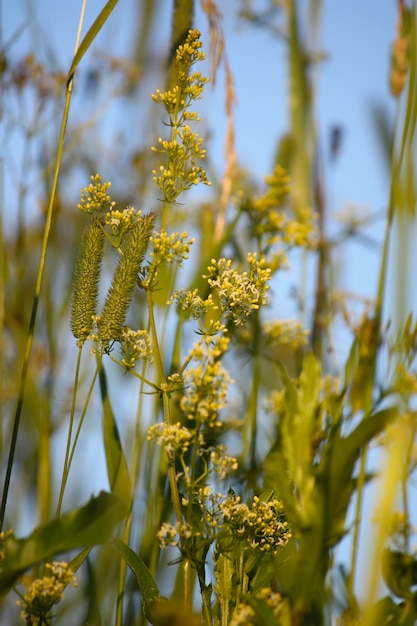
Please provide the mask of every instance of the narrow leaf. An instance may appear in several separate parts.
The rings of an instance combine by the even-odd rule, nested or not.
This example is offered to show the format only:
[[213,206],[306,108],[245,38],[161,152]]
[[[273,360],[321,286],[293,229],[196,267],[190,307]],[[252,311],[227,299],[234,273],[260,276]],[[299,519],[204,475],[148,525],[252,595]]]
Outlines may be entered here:
[[121,500],[130,511],[132,500],[131,494],[132,492],[131,482],[127,463],[123,451],[117,426],[108,393],[107,378],[103,368],[101,365],[99,374],[100,390],[103,408],[103,432],[107,471],[111,492]]
[[114,541],[116,547],[135,576],[142,596],[145,614],[146,614],[147,608],[154,602],[161,598],[158,587],[152,576],[151,572],[143,561],[128,545],[116,537]]
[[383,430],[388,423],[394,420],[397,415],[397,409],[391,408],[380,411],[364,418],[348,437],[341,437],[339,433],[333,441],[330,453],[331,455],[330,461],[325,471],[326,475],[324,482],[328,487],[328,519],[330,523],[327,531],[329,545],[333,545],[339,540],[354,486],[352,482],[352,476],[355,464],[359,457],[362,447],[370,442],[379,433]]
[[108,0],[108,1],[90,28],[83,39],[75,55],[67,76],[67,84],[72,78],[76,68],[101,29],[112,12],[118,1],[119,0]]
[[5,556],[0,574],[0,593],[7,591],[26,570],[55,554],[64,552],[78,548],[104,543],[109,537],[115,525],[123,519],[127,513],[126,507],[119,499],[108,493],[102,491],[99,496],[91,498],[87,504],[64,514],[59,518],[36,528],[28,538],[20,539],[13,537],[6,538],[3,549]]

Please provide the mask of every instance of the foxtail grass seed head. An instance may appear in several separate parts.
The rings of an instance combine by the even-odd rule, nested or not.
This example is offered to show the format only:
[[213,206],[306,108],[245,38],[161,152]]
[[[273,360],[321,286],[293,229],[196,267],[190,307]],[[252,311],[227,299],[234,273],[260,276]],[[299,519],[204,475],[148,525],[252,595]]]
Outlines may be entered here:
[[81,238],[79,251],[74,273],[72,293],[72,303],[70,325],[74,337],[82,344],[88,337],[94,324],[94,318],[96,314],[100,276],[104,245],[104,232],[98,217],[93,217],[85,228]]
[[392,45],[391,57],[390,80],[390,87],[392,95],[397,99],[403,90],[406,82],[407,74],[410,65],[411,23],[411,11],[406,5],[404,1],[398,1],[397,6],[398,13],[397,20],[397,30],[396,37]]
[[122,330],[134,289],[137,283],[139,271],[145,257],[149,243],[150,236],[155,222],[155,214],[151,213],[140,218],[127,234],[124,240],[122,253],[111,284],[109,288],[102,312],[97,321],[98,333],[99,340],[105,348],[113,341],[120,341],[122,334]]

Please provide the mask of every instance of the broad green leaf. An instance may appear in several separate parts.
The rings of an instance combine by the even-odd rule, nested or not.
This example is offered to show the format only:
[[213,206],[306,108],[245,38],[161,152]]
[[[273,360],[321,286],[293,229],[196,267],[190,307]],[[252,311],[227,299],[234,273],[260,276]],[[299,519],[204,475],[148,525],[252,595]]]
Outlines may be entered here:
[[137,580],[140,591],[141,592],[145,615],[146,615],[148,608],[156,601],[160,599],[160,595],[158,587],[151,573],[146,565],[143,561],[126,543],[115,537],[114,542],[116,547],[135,576]]
[[18,539],[12,537],[5,539],[4,550],[5,556],[0,574],[0,593],[6,592],[22,574],[30,568],[55,554],[61,553],[82,547],[92,546],[106,542],[111,534],[114,526],[128,514],[127,508],[120,500],[111,494],[102,491],[98,496],[93,498],[84,506],[65,513],[59,518],[36,528],[28,538]]
[[90,28],[83,39],[75,55],[67,76],[67,83],[71,80],[76,69],[83,57],[112,12],[118,1],[119,0],[108,0],[108,1]]
[[103,409],[103,433],[106,458],[107,471],[111,492],[121,500],[130,510],[132,501],[132,490],[130,477],[125,457],[123,451],[115,418],[113,412],[108,393],[107,378],[102,365],[99,374],[100,387]]

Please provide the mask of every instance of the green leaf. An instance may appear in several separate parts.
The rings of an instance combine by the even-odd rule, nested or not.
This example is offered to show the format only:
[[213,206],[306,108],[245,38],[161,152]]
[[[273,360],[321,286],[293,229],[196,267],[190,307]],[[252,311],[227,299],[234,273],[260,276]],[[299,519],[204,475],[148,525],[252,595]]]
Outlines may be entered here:
[[64,514],[59,518],[36,528],[28,538],[19,539],[12,537],[5,539],[4,548],[5,557],[0,574],[0,593],[7,591],[25,571],[53,555],[82,547],[92,546],[103,543],[109,538],[115,525],[127,515],[127,508],[120,500],[111,494],[102,491],[99,496],[91,498],[87,504]]
[[231,617],[231,608],[235,602],[237,586],[237,579],[234,560],[232,552],[225,553],[221,551],[221,547],[215,551],[215,592],[217,597],[217,601],[221,612],[223,623],[228,624]]
[[247,595],[242,599],[248,604],[253,607],[256,613],[258,618],[260,618],[260,623],[263,626],[277,626],[277,619],[274,613],[273,608],[269,605],[265,599],[257,598],[253,596]]
[[86,34],[76,52],[67,76],[67,85],[73,77],[75,71],[81,60],[112,12],[118,1],[119,0],[108,0],[108,1],[90,28]]
[[149,608],[154,602],[161,599],[158,587],[151,573],[146,565],[143,561],[128,545],[116,537],[114,541],[116,547],[131,570],[136,577],[141,594],[145,616],[146,616]]
[[102,626],[101,611],[100,586],[101,576],[100,568],[95,568],[90,559],[87,559],[86,565],[85,586],[85,593],[87,600],[87,608],[83,619],[81,623],[86,625],[91,624],[95,626]]
[[132,503],[132,491],[131,482],[126,460],[123,451],[116,422],[108,394],[107,378],[103,368],[101,365],[99,373],[100,390],[103,408],[103,433],[106,458],[107,471],[111,492],[121,500],[130,511]]
[[91,551],[91,550],[93,546],[89,546],[83,550],[75,557],[70,561],[69,565],[73,572],[76,572],[86,559]]
[[382,560],[382,571],[383,577],[390,591],[400,598],[410,599],[413,595],[412,589],[417,583],[417,561],[411,555],[398,551],[387,549],[383,551]]
[[415,611],[410,611],[406,605],[399,605],[394,602],[391,597],[387,596],[377,602],[372,609],[371,615],[373,618],[372,623],[381,626],[390,626],[393,624],[401,624],[401,626],[415,626]]
[[360,455],[362,447],[370,442],[377,434],[383,430],[388,423],[394,420],[398,413],[397,408],[389,408],[370,415],[364,418],[356,428],[346,437],[341,437],[339,430],[328,442],[328,459],[324,458],[323,465],[327,464],[323,476],[323,488],[328,489],[328,500],[327,509],[328,513],[327,532],[328,547],[335,545],[344,534],[344,526],[346,514],[354,487],[353,478],[354,466]]

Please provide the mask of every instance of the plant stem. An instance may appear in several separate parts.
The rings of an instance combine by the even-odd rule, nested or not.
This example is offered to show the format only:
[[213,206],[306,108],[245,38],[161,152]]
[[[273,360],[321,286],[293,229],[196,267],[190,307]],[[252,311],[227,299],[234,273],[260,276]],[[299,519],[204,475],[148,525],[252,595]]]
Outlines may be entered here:
[[41,289],[45,266],[47,249],[48,245],[55,199],[63,151],[72,91],[72,78],[67,84],[66,95],[57,150],[52,186],[48,206],[45,223],[38,271],[29,324],[20,381],[17,402],[15,412],[7,465],[2,497],[0,508],[0,532],[3,528],[4,520],[14,458],[20,424],[30,359]]
[[[394,208],[395,204],[394,195],[394,191],[398,175],[396,162],[394,160],[391,182],[390,197],[381,264],[378,283],[377,295],[373,325],[373,332],[376,336],[373,337],[372,348],[374,352],[372,356],[372,378],[375,379],[376,371],[376,364],[379,342],[379,337],[382,319],[382,311],[385,291],[388,262],[388,254],[394,215]],[[354,584],[356,573],[356,566],[362,505],[363,501],[363,494],[365,486],[365,477],[368,446],[364,446],[361,454],[357,493],[357,498],[353,534],[353,544],[351,558],[351,570],[348,582],[348,590],[353,595]],[[370,412],[372,397],[368,398],[369,406],[365,407],[366,412]]]
[[[156,365],[158,370],[160,387],[162,395],[164,419],[167,425],[172,425],[172,419],[170,402],[167,382],[164,369],[158,338],[155,320],[154,311],[150,286],[145,289],[147,302],[150,326],[154,347]],[[175,454],[167,450],[168,464],[168,471],[172,502],[174,511],[178,526],[183,525],[183,518],[177,480],[175,465]],[[184,588],[184,600],[186,606],[191,606],[191,583],[189,562],[184,559],[183,564]]]
[[[75,450],[83,423],[90,401],[101,365],[101,356],[98,360],[96,369],[92,380],[90,386],[84,406],[76,431],[73,443],[71,444],[71,437],[74,414],[71,415],[69,430],[67,441],[67,446],[66,455],[61,482],[60,492],[58,502],[56,513],[56,518],[59,518],[61,511],[63,498],[67,481]],[[75,409],[75,403],[76,387],[74,387],[73,402],[72,412]],[[78,380],[78,369],[79,363],[77,362],[76,380]]]

